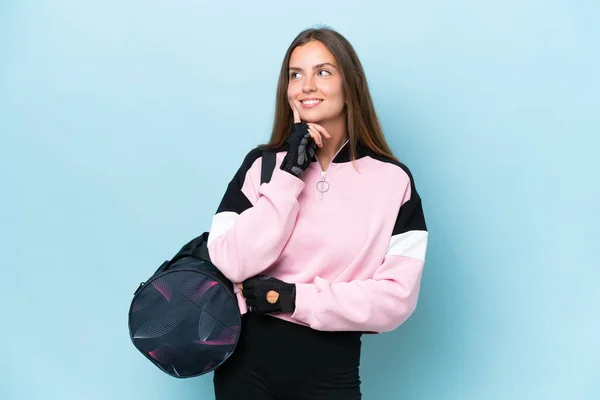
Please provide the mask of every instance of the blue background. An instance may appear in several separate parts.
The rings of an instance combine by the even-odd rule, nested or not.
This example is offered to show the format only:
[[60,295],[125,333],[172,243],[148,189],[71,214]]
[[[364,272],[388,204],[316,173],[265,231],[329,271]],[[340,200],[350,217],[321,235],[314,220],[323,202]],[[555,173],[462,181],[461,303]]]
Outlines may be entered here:
[[381,121],[393,150],[412,169],[424,203],[430,234],[430,245],[419,305],[415,314],[394,333],[364,338],[362,373],[364,399],[600,399],[600,326],[598,178],[600,63],[600,7],[596,1],[407,1],[252,2],[148,1],[0,0],[0,250],[1,260],[0,399],[11,399],[212,399],[212,375],[184,381],[167,377],[137,352],[127,336],[127,312],[134,288],[188,239],[208,229],[225,187],[248,150],[269,138],[278,70],[286,48],[303,28],[324,23],[342,32],[355,47],[363,63]]

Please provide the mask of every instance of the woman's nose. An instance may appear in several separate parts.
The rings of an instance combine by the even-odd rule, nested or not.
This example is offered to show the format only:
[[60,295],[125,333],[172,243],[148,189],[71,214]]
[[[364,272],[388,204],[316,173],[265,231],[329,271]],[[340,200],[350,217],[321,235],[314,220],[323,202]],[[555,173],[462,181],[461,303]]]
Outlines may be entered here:
[[316,89],[315,86],[315,82],[313,77],[308,77],[304,80],[303,85],[303,92],[307,92],[306,93],[317,90]]

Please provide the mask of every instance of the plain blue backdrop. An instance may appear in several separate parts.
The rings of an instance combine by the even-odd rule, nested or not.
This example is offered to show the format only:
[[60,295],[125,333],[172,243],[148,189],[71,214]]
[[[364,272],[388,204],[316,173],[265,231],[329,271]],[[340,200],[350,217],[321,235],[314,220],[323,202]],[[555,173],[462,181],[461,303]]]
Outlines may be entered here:
[[365,400],[600,399],[600,327],[598,173],[600,66],[600,8],[596,1],[402,1],[254,2],[150,1],[0,0],[0,289],[0,399],[5,400],[212,399],[212,375],[180,381],[161,373],[133,348],[127,333],[127,312],[134,288],[186,241],[207,229],[227,184],[249,149],[267,140],[271,127],[277,76],[285,50],[299,31],[320,23],[338,29],[354,45],[364,65],[380,119],[395,153],[412,169],[423,201],[431,236],[419,308],[396,332],[364,338],[362,372]]

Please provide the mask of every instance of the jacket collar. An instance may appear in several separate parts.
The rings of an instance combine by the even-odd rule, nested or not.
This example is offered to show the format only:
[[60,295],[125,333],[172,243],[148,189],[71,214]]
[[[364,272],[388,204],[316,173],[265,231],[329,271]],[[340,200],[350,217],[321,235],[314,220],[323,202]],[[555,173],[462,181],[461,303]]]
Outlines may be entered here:
[[[351,149],[350,142],[347,142],[340,150],[334,158],[332,162],[337,164],[351,162],[350,147]],[[370,151],[368,147],[364,146],[360,140],[358,140],[356,148],[357,152],[356,158],[359,159],[368,155]]]

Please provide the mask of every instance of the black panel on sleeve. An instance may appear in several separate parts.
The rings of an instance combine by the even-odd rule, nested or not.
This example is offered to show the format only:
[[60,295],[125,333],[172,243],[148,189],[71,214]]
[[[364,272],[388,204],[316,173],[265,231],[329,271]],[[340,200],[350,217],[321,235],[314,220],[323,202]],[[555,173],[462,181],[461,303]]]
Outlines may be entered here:
[[250,200],[243,194],[242,189],[248,171],[257,159],[261,158],[261,151],[259,148],[255,148],[248,153],[238,170],[230,182],[222,199],[218,208],[217,213],[226,212],[233,212],[240,214],[244,211],[252,206]]

